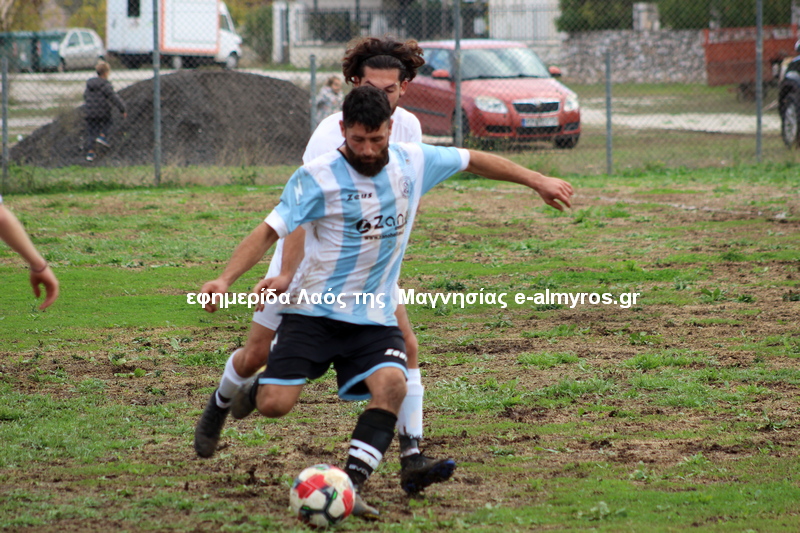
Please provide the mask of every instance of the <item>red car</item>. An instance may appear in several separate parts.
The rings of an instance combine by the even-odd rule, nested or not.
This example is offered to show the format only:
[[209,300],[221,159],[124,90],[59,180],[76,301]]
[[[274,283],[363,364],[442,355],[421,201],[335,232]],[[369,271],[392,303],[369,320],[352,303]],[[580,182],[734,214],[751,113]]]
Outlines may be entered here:
[[[580,137],[580,109],[577,95],[553,77],[561,74],[557,68],[548,69],[534,52],[522,42],[472,39],[461,41],[461,100],[464,138],[527,140],[551,140],[558,148],[574,148]],[[455,114],[455,85],[453,74],[454,41],[432,41],[419,43],[425,52],[426,64],[419,69],[417,77],[410,83],[399,105],[418,116],[424,133],[430,135],[453,135]]]

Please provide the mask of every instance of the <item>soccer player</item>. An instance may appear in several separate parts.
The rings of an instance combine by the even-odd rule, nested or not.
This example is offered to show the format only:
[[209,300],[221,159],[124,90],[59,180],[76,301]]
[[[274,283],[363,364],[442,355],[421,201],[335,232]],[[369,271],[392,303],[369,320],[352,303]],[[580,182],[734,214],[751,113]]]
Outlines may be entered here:
[[[573,190],[567,182],[539,174],[490,153],[412,143],[389,144],[392,126],[390,105],[384,91],[364,84],[345,97],[341,127],[345,145],[299,168],[286,185],[279,204],[260,225],[238,245],[220,278],[203,284],[201,293],[226,293],[231,284],[256,264],[279,237],[285,237],[301,225],[308,225],[304,263],[288,289],[294,300],[285,307],[266,370],[235,394],[231,409],[243,417],[256,408],[267,417],[281,417],[293,408],[307,380],[321,377],[332,363],[337,373],[338,395],[345,400],[370,400],[355,427],[345,468],[359,492],[354,513],[363,518],[377,518],[378,511],[364,502],[359,493],[372,472],[377,468],[393,437],[398,414],[406,394],[407,356],[395,313],[398,295],[396,285],[402,260],[422,194],[462,169],[488,178],[522,184],[536,190],[546,203],[560,210],[569,205]],[[215,311],[213,303],[205,308]]]
[[[346,81],[356,87],[367,85],[379,88],[387,94],[392,111],[391,142],[422,142],[422,133],[419,121],[413,114],[397,106],[400,98],[424,61],[421,48],[412,40],[402,42],[387,38],[382,39],[367,37],[354,42],[347,50],[343,62],[343,73]],[[404,306],[400,305],[397,310],[397,320],[405,341],[408,360],[408,391],[398,418],[398,428],[401,462],[401,488],[410,493],[416,493],[433,483],[449,480],[456,466],[452,459],[434,459],[422,454],[419,447],[423,434],[423,393],[418,358],[418,345]],[[281,320],[280,305],[275,304],[255,313],[245,346],[233,353],[227,363],[219,387],[210,400],[196,428],[195,439],[195,451],[202,457],[211,457],[216,450],[221,430],[229,411],[230,400],[237,388],[266,364],[274,334]],[[305,232],[299,227],[286,239],[280,239],[269,268],[266,278],[283,277],[286,286],[293,276],[303,255]],[[308,163],[317,157],[340,147],[344,141],[340,126],[342,113],[338,112],[324,119],[313,133],[303,156],[304,163]],[[291,252],[283,254],[286,247]]]
[[43,310],[50,306],[57,299],[59,291],[59,283],[47,262],[39,253],[31,241],[23,226],[13,213],[4,207],[2,197],[0,195],[0,239],[7,244],[29,264],[30,274],[30,281],[34,294],[37,298],[41,295],[40,286],[44,286],[46,294],[44,301],[38,309]]

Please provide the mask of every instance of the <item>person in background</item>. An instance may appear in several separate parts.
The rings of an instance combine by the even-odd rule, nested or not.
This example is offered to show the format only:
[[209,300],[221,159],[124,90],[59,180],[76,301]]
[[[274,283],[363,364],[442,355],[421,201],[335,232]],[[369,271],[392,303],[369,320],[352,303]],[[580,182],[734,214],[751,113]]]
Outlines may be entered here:
[[111,70],[109,64],[104,61],[99,61],[96,66],[97,77],[91,78],[87,81],[84,97],[85,104],[84,108],[87,132],[85,142],[86,161],[93,162],[96,156],[95,143],[109,147],[108,135],[112,122],[112,103],[122,114],[123,118],[127,117],[125,105],[108,80]]
[[320,91],[317,98],[316,109],[315,122],[318,123],[323,119],[341,110],[341,106],[344,98],[342,91],[342,82],[338,76],[334,75],[327,79],[325,85]]

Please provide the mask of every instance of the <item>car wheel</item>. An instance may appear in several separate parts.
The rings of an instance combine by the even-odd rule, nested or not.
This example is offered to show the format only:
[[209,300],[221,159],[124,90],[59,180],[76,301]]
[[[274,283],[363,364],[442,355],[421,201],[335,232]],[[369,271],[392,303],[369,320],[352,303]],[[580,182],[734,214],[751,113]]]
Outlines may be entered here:
[[172,68],[176,70],[180,70],[183,66],[183,58],[180,56],[172,56],[170,60],[170,64]]
[[787,147],[794,148],[800,146],[800,128],[798,124],[800,121],[800,95],[796,94],[788,94],[782,108],[781,120],[782,124],[781,130],[783,140]]
[[231,53],[226,59],[224,64],[224,68],[231,70],[238,68],[239,59],[237,54]]
[[559,149],[571,149],[575,147],[578,143],[579,135],[573,135],[575,136],[563,137],[559,137],[555,138],[554,143],[555,147]]

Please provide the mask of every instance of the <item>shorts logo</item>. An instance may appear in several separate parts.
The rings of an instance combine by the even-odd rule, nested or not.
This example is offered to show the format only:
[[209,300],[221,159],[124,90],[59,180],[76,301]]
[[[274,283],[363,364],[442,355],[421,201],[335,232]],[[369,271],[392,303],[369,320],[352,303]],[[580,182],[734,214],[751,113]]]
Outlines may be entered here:
[[387,349],[387,350],[384,355],[387,356],[391,356],[399,358],[403,360],[403,361],[407,361],[407,355],[403,352],[399,350],[393,349]]

